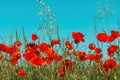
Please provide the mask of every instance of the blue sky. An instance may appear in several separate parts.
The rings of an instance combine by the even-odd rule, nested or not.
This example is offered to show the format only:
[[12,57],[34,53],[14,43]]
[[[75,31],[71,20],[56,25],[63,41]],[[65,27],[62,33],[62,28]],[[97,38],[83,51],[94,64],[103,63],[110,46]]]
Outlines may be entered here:
[[[51,10],[51,13],[54,13],[57,21],[57,25],[59,26],[61,36],[68,35],[68,36],[72,34],[70,33],[73,31],[79,31],[84,33],[85,35],[86,33],[85,39],[86,37],[86,41],[91,42],[95,40],[94,35],[94,24],[93,20],[96,15],[98,15],[97,10],[99,6],[95,3],[102,1],[103,0],[44,0],[46,5],[50,6]],[[40,17],[38,14],[38,10],[40,7],[39,3],[35,0],[0,0],[0,35],[2,36],[6,36],[7,34],[5,33],[9,33],[12,30],[18,26],[18,29],[20,29],[23,27],[24,27],[27,34],[37,33],[37,23],[38,25],[40,21]],[[120,15],[120,9],[119,11],[120,6],[120,4],[119,6],[120,1],[116,0],[112,0],[112,8],[114,9],[115,13],[112,17],[111,15],[109,19],[110,25],[110,29],[116,29],[115,27],[117,26],[116,19],[119,19]],[[106,26],[105,30],[107,28]]]

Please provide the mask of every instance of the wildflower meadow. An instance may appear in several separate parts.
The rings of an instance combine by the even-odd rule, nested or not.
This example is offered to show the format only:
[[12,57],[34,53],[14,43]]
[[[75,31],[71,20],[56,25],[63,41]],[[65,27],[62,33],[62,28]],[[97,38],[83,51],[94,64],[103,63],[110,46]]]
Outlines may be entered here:
[[[68,36],[70,37],[62,38],[62,37],[59,32],[60,32],[59,27],[53,23],[51,24],[55,26],[50,27],[51,25],[47,23],[45,18],[43,21],[39,26],[40,27],[34,27],[38,29],[38,32],[34,33],[34,32],[28,37],[27,33],[26,35],[27,30],[21,29],[21,31],[20,31],[16,29],[12,32],[10,32],[11,34],[8,39],[3,39],[0,37],[1,40],[0,45],[0,80],[120,80],[120,46],[119,41],[120,43],[120,39],[119,22],[118,25],[118,30],[109,30],[105,31],[103,27],[98,27],[103,31],[99,32],[98,32],[96,27],[95,25],[93,31],[97,32],[93,35],[95,37],[96,41],[92,41],[87,45],[83,45],[88,48],[86,49],[82,49],[81,43],[86,43],[87,39],[84,39],[87,35],[80,31],[72,31]],[[43,9],[44,15],[47,15],[47,19],[49,19],[49,21],[53,22],[51,18],[52,14],[50,14],[50,10],[49,7],[44,6],[44,2],[41,0],[37,1],[42,5]],[[43,13],[39,9],[39,14]],[[98,16],[94,17],[97,18]]]

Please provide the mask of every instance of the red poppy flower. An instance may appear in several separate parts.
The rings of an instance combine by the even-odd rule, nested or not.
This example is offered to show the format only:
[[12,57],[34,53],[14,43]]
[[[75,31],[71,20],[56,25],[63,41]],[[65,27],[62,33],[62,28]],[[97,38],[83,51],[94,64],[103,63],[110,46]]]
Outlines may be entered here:
[[4,57],[1,53],[0,55],[0,60],[3,60],[4,58]]
[[113,60],[109,59],[111,60],[106,60],[103,65],[105,69],[105,71],[112,70],[110,69],[115,69],[117,66],[117,64],[115,60]]
[[75,62],[70,61],[72,60],[66,59],[67,60],[63,61],[63,65],[66,71],[72,73],[73,71],[73,69]]
[[56,62],[60,62],[58,61],[62,60],[62,56],[60,55],[56,56],[54,57],[56,58],[54,58]]
[[50,48],[44,52],[49,58],[54,59],[55,55],[55,51],[52,49]]
[[45,62],[42,58],[38,57],[35,57],[31,59],[30,62],[33,66],[44,66],[46,64],[46,60]]
[[56,76],[60,76],[61,77],[65,76],[67,73],[72,73],[74,69],[73,67],[74,67],[75,62],[70,61],[72,60],[66,59],[67,60],[63,61],[63,65],[58,67],[58,73],[57,71]]
[[18,72],[18,76],[26,76],[26,72],[22,69],[21,68]]
[[39,50],[42,52],[44,52],[50,48],[50,45],[45,43],[41,43],[39,46]]
[[120,33],[117,31],[112,30],[111,33],[111,35],[110,36],[106,35],[108,34],[102,33],[97,34],[96,38],[100,41],[103,42],[109,42],[107,43],[111,42],[115,41],[114,40],[120,36]]
[[113,45],[109,46],[109,48],[107,49],[108,53],[107,53],[109,57],[112,57],[114,54],[119,48],[117,45]]
[[10,47],[4,44],[0,44],[0,51],[6,52],[6,50]]
[[11,59],[9,60],[10,64],[15,65],[17,64],[19,59],[21,59],[21,54],[18,52],[14,52]]
[[96,49],[96,45],[92,43],[91,42],[88,46],[88,47],[90,50],[94,50],[95,47]]
[[87,54],[87,59],[91,61],[95,59],[95,55],[93,54]]
[[38,45],[37,45],[33,43],[29,43],[31,44],[27,44],[26,49],[27,47],[27,51],[33,53],[37,56],[40,56],[38,48]]
[[47,64],[52,64],[53,60],[53,58],[45,57],[41,58],[45,61],[46,61]]
[[51,42],[51,46],[53,46],[57,44],[60,44],[60,40],[52,40]]
[[6,51],[6,53],[10,54],[11,55],[17,50],[13,47],[9,47]]
[[118,38],[120,36],[120,32],[113,30],[111,32],[111,36],[115,38]]
[[71,50],[73,48],[71,43],[69,41],[65,41],[65,46],[69,49],[67,50]]
[[33,49],[37,49],[38,47],[38,45],[34,43],[28,43],[30,44],[26,44],[28,45],[26,46],[28,50],[29,48],[29,47]]
[[58,72],[54,75],[58,76],[63,77],[67,74],[65,70],[65,67],[64,66],[60,67],[62,66],[58,66]]
[[10,64],[15,65],[18,63],[18,62],[15,57],[11,57],[13,58],[9,60]]
[[17,40],[14,44],[14,46],[22,46],[22,42],[18,41]]
[[54,59],[55,55],[55,51],[52,49],[51,49],[49,45],[45,43],[41,43],[43,44],[40,44],[39,48],[41,52],[45,53],[49,58]]
[[95,53],[100,53],[102,51],[101,48],[96,48],[94,49]]
[[95,65],[95,68],[98,69],[99,67],[99,65]]
[[105,33],[100,33],[96,35],[97,40],[101,41],[102,42],[107,42],[109,38],[109,36]]
[[38,39],[38,36],[36,34],[32,34],[32,40],[34,40],[34,41]]
[[13,45],[14,46],[10,47],[5,44],[0,44],[0,51],[6,52],[7,53],[11,55],[16,51],[18,51],[16,50],[20,51],[20,49]]
[[112,36],[108,36],[108,40],[107,41],[108,43],[113,42],[116,38]]
[[80,32],[72,32],[72,37],[74,41],[75,44],[78,44],[81,40],[81,42],[85,42],[84,37],[84,35]]
[[72,67],[74,63],[70,60],[68,59],[66,59],[63,63],[63,65],[67,66],[65,67],[70,67],[71,66]]
[[30,61],[32,58],[37,57],[36,54],[32,53],[28,51],[26,51],[23,55],[24,58],[28,61]]
[[94,55],[96,56],[95,57],[94,61],[98,63],[101,62],[102,62],[102,56],[103,58],[102,54],[98,53]]
[[40,53],[38,49],[35,49],[29,48],[27,51],[34,54],[39,57],[40,55]]
[[78,58],[81,60],[86,60],[87,58],[86,57],[86,53],[84,52],[80,52],[79,50],[78,54]]
[[21,58],[21,54],[18,52],[14,52],[12,56],[13,57],[17,59],[15,60],[17,60]]

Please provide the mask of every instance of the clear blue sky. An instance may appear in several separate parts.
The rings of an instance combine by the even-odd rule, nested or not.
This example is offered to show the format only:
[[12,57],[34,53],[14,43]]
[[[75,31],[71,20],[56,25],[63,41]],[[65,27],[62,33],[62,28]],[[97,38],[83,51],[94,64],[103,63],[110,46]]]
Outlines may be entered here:
[[[54,13],[60,30],[61,36],[67,35],[71,35],[71,32],[74,31],[80,31],[87,35],[85,37],[86,39],[88,40],[85,40],[89,42],[94,40],[94,27],[93,21],[94,17],[98,14],[97,11],[98,5],[95,3],[100,1],[102,0],[44,0],[46,4],[50,6],[51,10],[51,13]],[[37,29],[37,26],[35,25],[39,24],[40,18],[40,17],[38,14],[38,10],[40,7],[40,6],[36,0],[0,0],[0,35],[5,36],[7,31],[8,33],[17,26],[19,27],[19,29],[23,27],[23,25],[27,34],[36,33]],[[112,0],[112,7],[115,11],[114,17],[113,15],[110,21],[111,30],[112,29],[114,29],[117,24],[115,21],[117,19],[119,19],[120,15],[120,4],[119,6],[120,1],[118,0]]]

